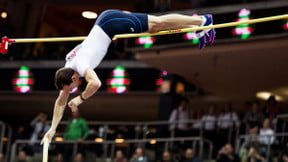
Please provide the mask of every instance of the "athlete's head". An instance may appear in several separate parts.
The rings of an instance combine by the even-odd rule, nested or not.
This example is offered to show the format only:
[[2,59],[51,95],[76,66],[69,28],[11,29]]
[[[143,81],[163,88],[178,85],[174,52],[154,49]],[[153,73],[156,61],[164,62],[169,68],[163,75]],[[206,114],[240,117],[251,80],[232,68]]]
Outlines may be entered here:
[[54,78],[55,85],[58,90],[71,90],[76,87],[78,86],[79,74],[72,69],[70,68],[61,68],[57,70],[55,74],[55,80]]

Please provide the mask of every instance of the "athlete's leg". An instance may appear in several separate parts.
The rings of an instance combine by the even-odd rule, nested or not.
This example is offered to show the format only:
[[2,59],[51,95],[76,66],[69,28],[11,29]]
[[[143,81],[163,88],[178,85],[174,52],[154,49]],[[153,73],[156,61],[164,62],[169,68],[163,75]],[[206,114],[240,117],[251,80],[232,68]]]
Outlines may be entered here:
[[[211,14],[200,16],[190,16],[178,14],[167,14],[169,15],[158,16],[148,15],[148,27],[149,25],[148,32],[154,33],[152,32],[157,32],[163,30],[179,29],[184,28],[189,28],[197,26],[206,26],[213,25],[213,18]],[[206,44],[206,43],[211,44],[214,42],[215,36],[216,33],[214,29],[210,29],[206,30],[196,31],[196,35],[200,40],[199,44],[199,48],[204,48]]]
[[190,16],[178,14],[166,14],[168,15],[158,16],[148,15],[148,19],[149,31],[147,32],[156,32],[162,30],[178,29],[185,28],[193,27],[202,25],[205,20],[204,21],[203,16]]

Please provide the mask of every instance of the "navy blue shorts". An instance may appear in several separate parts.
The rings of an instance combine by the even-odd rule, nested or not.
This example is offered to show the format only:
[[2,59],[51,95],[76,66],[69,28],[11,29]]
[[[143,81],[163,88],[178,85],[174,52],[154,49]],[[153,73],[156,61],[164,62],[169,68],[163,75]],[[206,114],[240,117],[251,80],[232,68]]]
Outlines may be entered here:
[[143,13],[128,13],[118,10],[106,10],[100,14],[95,24],[99,25],[104,31],[111,39],[115,36],[114,35],[120,34],[137,33],[147,32],[148,30],[148,15]]

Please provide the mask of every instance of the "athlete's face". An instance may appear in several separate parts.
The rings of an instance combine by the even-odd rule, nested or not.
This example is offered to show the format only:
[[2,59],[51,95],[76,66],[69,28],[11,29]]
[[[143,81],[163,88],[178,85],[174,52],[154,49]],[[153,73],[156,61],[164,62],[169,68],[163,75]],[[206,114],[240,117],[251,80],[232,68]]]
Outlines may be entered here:
[[79,82],[80,76],[76,71],[72,77],[72,83],[70,85],[70,90],[72,90],[77,87]]
[[76,71],[72,77],[71,76],[72,83],[69,85],[65,85],[63,88],[64,90],[71,91],[78,86],[79,81],[80,77],[80,76]]

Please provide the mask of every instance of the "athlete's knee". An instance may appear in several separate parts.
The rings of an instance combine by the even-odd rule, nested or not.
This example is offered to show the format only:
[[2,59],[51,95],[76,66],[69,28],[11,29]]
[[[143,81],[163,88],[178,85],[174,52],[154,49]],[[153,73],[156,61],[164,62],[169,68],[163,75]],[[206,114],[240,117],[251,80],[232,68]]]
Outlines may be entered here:
[[148,18],[148,24],[149,26],[148,31],[152,33],[155,32],[159,31],[162,27],[163,25],[164,23],[165,25],[165,20],[160,16],[153,16],[149,15]]

